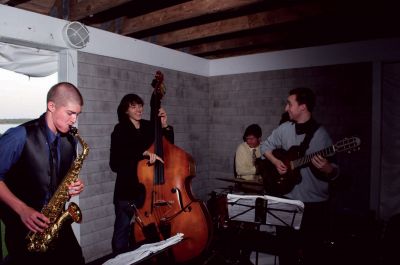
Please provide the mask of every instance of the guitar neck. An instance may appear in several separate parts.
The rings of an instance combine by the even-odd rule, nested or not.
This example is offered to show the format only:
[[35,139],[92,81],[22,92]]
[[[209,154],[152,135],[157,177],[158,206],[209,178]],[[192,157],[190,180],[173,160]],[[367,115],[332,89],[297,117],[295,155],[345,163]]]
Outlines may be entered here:
[[335,150],[334,145],[333,145],[321,150],[307,155],[292,161],[291,163],[293,169],[300,167],[310,162],[313,157],[317,155],[320,155],[325,158],[331,156],[335,154]]

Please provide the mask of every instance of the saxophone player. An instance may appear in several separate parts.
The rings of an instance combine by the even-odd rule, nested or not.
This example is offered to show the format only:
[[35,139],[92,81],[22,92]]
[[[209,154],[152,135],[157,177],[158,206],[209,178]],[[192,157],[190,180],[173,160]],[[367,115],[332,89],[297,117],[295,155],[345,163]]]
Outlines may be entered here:
[[[48,203],[74,160],[76,155],[76,140],[68,133],[70,128],[76,121],[82,109],[83,101],[82,95],[76,87],[69,83],[64,82],[54,85],[47,94],[46,112],[37,119],[28,122],[14,128],[9,129],[0,139],[0,217],[6,225],[6,244],[8,251],[8,255],[5,260],[5,264],[85,264],[81,248],[73,233],[71,225],[63,226],[53,246],[45,252],[31,252],[27,250],[26,238],[29,231],[33,233],[43,232],[49,225],[50,220],[41,211],[42,207]],[[74,196],[80,194],[83,190],[84,186],[82,181],[78,179],[68,186],[68,196]]]

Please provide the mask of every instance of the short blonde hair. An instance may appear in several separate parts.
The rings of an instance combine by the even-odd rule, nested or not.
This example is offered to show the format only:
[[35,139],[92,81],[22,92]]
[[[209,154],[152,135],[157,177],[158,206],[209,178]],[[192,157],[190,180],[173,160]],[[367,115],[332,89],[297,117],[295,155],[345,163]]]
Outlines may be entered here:
[[80,105],[81,107],[84,104],[82,95],[81,94],[75,85],[72,84],[67,82],[61,82],[57,84],[56,84],[49,89],[47,96],[47,103],[51,101],[52,101],[57,104],[65,105],[70,102],[76,103]]

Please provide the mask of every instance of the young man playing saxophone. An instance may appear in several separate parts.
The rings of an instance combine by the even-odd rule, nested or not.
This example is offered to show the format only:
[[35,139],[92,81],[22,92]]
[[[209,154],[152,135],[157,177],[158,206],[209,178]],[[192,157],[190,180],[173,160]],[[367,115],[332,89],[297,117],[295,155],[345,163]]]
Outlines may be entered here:
[[[83,99],[77,88],[72,84],[64,82],[54,85],[47,94],[47,110],[41,117],[10,129],[0,138],[0,216],[6,226],[5,240],[9,255],[5,258],[5,264],[9,265],[24,264],[84,264],[84,260],[80,246],[75,237],[69,224],[62,227],[52,245],[44,252],[27,250],[28,242],[27,238],[28,232],[35,233],[43,232],[50,226],[50,219],[40,211],[50,200],[58,188],[73,162],[76,155],[76,140],[68,133],[71,127],[77,120],[83,105]],[[68,186],[68,196],[74,196],[80,194],[83,190],[84,186],[81,180],[78,179]]]

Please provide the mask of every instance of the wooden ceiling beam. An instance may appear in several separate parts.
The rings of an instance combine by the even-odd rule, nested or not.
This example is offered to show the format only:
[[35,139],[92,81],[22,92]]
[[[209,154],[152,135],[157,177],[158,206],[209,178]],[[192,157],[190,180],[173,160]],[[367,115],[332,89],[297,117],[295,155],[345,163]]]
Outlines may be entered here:
[[70,10],[69,20],[73,21],[82,19],[83,18],[87,17],[92,16],[98,13],[118,6],[126,3],[131,1],[133,0],[112,0],[114,1],[106,0],[86,0],[84,1],[79,1],[81,2],[74,1],[74,3],[71,3]]
[[1,4],[6,4],[10,6],[16,6],[20,4],[22,4],[29,1],[30,0],[1,0],[0,3]]
[[225,0],[221,1],[211,0],[194,0],[166,8],[133,18],[128,19],[126,18],[123,25],[121,34],[126,35],[164,25],[197,17],[204,15],[217,13],[245,6],[259,2],[264,0]]
[[20,3],[17,7],[22,9],[46,15],[49,15],[51,10],[53,7],[56,1],[57,0],[33,0],[29,1],[20,1],[18,2],[23,2],[25,3]]
[[286,33],[280,33],[260,34],[242,37],[228,39],[219,41],[209,42],[182,48],[177,50],[191,54],[196,55],[214,52],[225,50],[234,49],[253,46],[265,45],[275,43],[283,40],[288,37],[289,33],[285,32]]
[[191,27],[148,37],[149,38],[143,38],[142,40],[154,43],[158,45],[165,46],[177,43],[199,39],[209,37],[246,30],[259,28],[282,23],[291,22],[304,19],[322,13],[322,7],[320,3],[310,2],[311,3],[299,4],[274,10],[266,11],[234,18],[227,19]]

